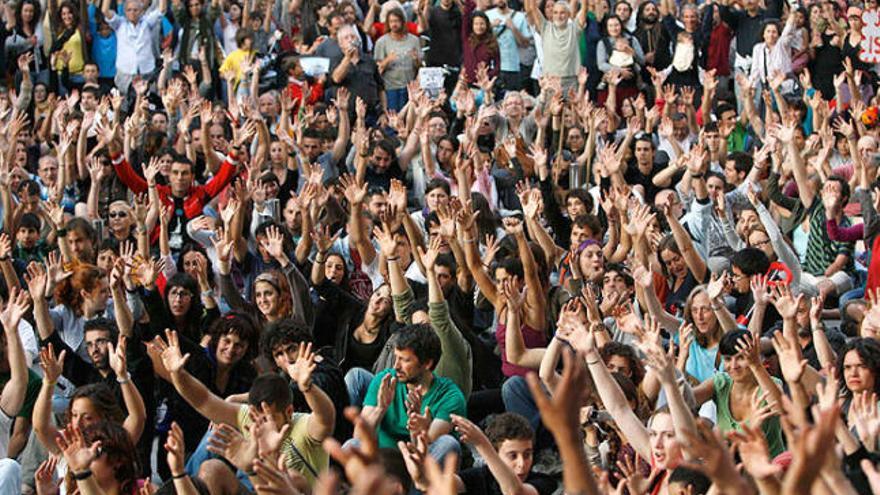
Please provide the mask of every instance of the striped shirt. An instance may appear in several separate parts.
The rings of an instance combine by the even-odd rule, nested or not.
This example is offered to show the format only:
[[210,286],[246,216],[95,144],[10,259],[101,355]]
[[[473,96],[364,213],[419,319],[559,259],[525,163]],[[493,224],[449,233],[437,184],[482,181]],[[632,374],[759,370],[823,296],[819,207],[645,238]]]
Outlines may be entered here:
[[[808,211],[809,219],[809,234],[805,259],[803,267],[806,272],[816,276],[823,276],[826,270],[835,260],[837,256],[842,254],[848,256],[848,260],[842,271],[849,273],[854,273],[853,256],[854,243],[840,242],[830,240],[827,233],[825,209],[820,198],[817,195]],[[839,223],[840,226],[850,226],[851,220],[844,216]]]

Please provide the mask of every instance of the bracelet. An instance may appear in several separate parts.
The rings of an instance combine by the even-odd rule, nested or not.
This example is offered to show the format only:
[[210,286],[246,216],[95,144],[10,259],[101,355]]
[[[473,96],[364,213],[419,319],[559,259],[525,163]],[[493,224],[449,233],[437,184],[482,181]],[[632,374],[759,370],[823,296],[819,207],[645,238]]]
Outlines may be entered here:
[[703,179],[705,176],[706,175],[702,173],[700,174],[691,174],[691,178],[694,179]]
[[320,259],[316,258],[315,261],[318,264],[324,264],[326,261],[326,259]]
[[11,256],[7,254],[8,255],[0,256],[0,262],[10,261]]
[[131,376],[129,372],[126,372],[126,377],[122,378],[117,377],[116,379],[117,383],[121,385],[126,384],[130,382]]
[[308,387],[305,389],[300,389],[300,392],[304,394],[305,394],[309,393],[312,389],[313,385],[311,382]]
[[463,238],[463,242],[468,244],[473,243],[475,242],[475,238],[466,239],[468,238],[464,239]]
[[398,256],[394,256],[396,257],[387,257],[386,260],[388,262],[397,261],[401,258]]
[[587,364],[590,365],[595,365],[599,363],[601,361],[597,359],[597,360],[590,362],[592,361],[587,361]]
[[176,480],[178,479],[182,479],[188,477],[188,473],[184,472],[180,474],[172,474],[172,479]]
[[87,479],[92,476],[93,472],[89,469],[87,469],[79,473],[74,472],[73,475],[74,480],[79,481]]
[[215,295],[213,289],[209,289],[201,292],[201,297],[204,298],[209,298],[207,297],[213,298]]

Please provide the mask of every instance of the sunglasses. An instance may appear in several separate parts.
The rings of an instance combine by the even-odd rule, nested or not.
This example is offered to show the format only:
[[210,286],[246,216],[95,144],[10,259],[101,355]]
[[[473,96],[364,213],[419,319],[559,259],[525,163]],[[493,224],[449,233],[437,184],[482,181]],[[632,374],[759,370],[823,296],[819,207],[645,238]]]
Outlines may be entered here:
[[108,213],[108,218],[112,219],[115,218],[124,218],[128,216],[128,213],[123,211],[120,211],[116,212],[112,212]]

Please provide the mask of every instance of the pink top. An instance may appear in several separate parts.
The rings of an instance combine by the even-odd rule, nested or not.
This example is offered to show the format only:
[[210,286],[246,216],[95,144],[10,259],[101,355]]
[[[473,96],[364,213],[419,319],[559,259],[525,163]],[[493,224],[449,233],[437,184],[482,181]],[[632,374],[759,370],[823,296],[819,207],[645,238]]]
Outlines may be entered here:
[[[512,364],[507,360],[505,344],[506,336],[506,325],[500,322],[496,325],[495,337],[501,351],[502,369],[503,374],[507,377],[516,376],[524,377],[532,369]],[[521,324],[521,330],[525,347],[529,349],[546,347],[547,343],[546,335],[542,332],[533,329],[525,324]]]

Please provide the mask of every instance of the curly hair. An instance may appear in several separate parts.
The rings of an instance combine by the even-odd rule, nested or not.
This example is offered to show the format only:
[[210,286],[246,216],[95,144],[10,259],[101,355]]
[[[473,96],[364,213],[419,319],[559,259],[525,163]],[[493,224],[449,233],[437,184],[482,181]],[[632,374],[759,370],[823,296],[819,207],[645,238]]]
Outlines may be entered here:
[[248,346],[242,361],[248,361],[257,355],[260,333],[260,324],[249,314],[241,311],[233,310],[214,321],[208,330],[207,334],[211,336],[209,347],[212,353],[216,352],[217,344],[222,336],[232,334],[237,335],[243,342],[247,343]]
[[278,348],[289,344],[294,345],[313,342],[313,337],[310,329],[290,318],[286,318],[268,324],[260,336],[260,353],[269,363],[274,363],[274,354]]
[[600,351],[600,355],[605,363],[613,356],[620,356],[628,361],[631,371],[631,379],[636,385],[640,385],[645,375],[645,369],[641,361],[635,351],[631,346],[617,342],[611,341],[604,345]]
[[532,441],[534,438],[534,432],[527,419],[517,413],[506,412],[494,416],[490,419],[486,428],[485,433],[488,438],[495,449],[498,450],[505,440],[525,440]]
[[81,291],[92,292],[104,278],[105,274],[101,269],[94,265],[88,264],[79,264],[73,268],[72,275],[58,284],[55,289],[54,295],[57,302],[68,307],[78,316],[82,316],[82,307],[84,300]]

